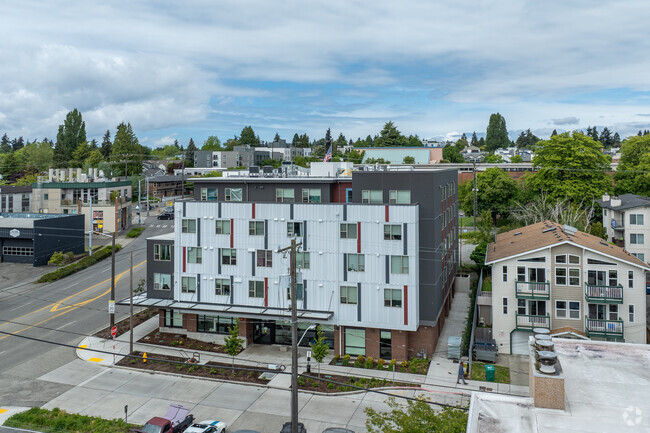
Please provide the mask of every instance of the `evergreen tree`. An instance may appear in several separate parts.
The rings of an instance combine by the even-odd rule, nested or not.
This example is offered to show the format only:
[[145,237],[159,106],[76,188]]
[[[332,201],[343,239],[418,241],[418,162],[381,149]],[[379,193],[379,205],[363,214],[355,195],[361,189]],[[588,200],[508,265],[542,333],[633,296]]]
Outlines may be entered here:
[[274,142],[279,143],[281,138],[280,137],[279,133],[277,131],[274,137]]
[[175,139],[173,144],[177,149],[182,150],[179,146],[179,143],[177,139]]
[[604,147],[608,148],[612,147],[613,143],[613,137],[612,139],[611,133],[607,127],[604,127],[600,135],[599,140]]
[[619,135],[618,132],[616,132],[613,137],[613,142],[615,147],[617,147],[621,144],[621,140]]
[[55,167],[60,168],[68,167],[73,158],[72,154],[80,143],[86,142],[86,138],[85,123],[82,119],[81,114],[76,108],[67,114],[63,125],[59,126],[56,143],[54,150],[54,163]]
[[335,140],[332,151],[332,153],[333,157],[336,151],[340,148],[344,148],[347,144],[347,140],[345,136],[341,133],[340,133],[339,137]]
[[519,148],[534,149],[536,145],[539,140],[539,138],[532,133],[530,129],[525,130],[527,131],[522,131],[514,144]]
[[[121,176],[127,175],[132,176],[142,173],[143,149],[132,129],[130,123],[126,124],[122,122],[117,128],[111,152],[111,161],[113,164],[113,172]],[[125,174],[125,167],[127,171]]]
[[295,133],[292,140],[292,145],[295,147],[301,147],[300,144],[301,144],[299,135],[296,133]]
[[260,145],[260,140],[258,136],[256,136],[252,127],[253,126],[247,126],[242,129],[241,134],[238,142],[242,145],[249,145],[254,147]]
[[598,142],[599,140],[599,136],[598,131],[596,126],[594,126],[591,131],[591,134],[587,133],[587,135],[591,137],[594,141]]
[[112,145],[110,132],[111,131],[107,130],[103,137],[103,140],[101,146],[100,151],[105,161],[108,161],[110,158],[112,150]]
[[12,148],[14,152],[15,152],[23,148],[25,145],[23,137],[21,136],[16,139],[12,140]]
[[0,154],[4,154],[9,153],[13,150],[10,144],[10,141],[6,133],[2,136],[2,137],[0,141]]
[[477,147],[479,142],[477,136],[475,132],[473,132],[470,143],[471,146]]
[[484,148],[485,146],[485,140],[482,136],[479,140],[479,146],[477,147],[481,148]]
[[194,167],[194,156],[195,152],[197,149],[192,138],[190,138],[187,148],[185,152],[185,166],[188,167]]
[[98,144],[96,139],[92,139],[90,145],[91,149],[93,150],[98,149]]
[[507,148],[510,144],[510,140],[507,131],[505,118],[498,113],[495,113],[490,116],[489,123],[487,128],[485,142],[487,151],[492,152],[500,148]]
[[[332,145],[332,140],[331,131],[329,127],[326,132],[326,133],[324,141],[324,150],[326,154]],[[332,149],[332,153],[333,155],[333,151]]]
[[368,135],[365,140],[367,148],[368,147],[372,147],[374,146],[374,142],[372,137],[370,136],[372,135]]
[[555,128],[552,132],[551,137],[557,136],[558,134],[557,130]]
[[403,135],[401,133],[393,123],[394,122],[390,121],[385,124],[383,128],[380,132],[379,137],[374,140],[376,146],[380,147],[397,146],[408,146],[408,139]]

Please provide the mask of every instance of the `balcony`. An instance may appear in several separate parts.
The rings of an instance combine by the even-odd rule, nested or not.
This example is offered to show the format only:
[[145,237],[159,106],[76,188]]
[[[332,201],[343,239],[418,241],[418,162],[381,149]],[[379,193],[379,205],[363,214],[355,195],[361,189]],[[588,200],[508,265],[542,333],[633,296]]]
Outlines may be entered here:
[[516,329],[518,330],[531,331],[535,328],[545,328],[550,329],[550,315],[539,316],[541,315],[525,315],[516,313]]
[[618,338],[623,338],[624,332],[624,325],[622,320],[613,320],[591,319],[587,316],[585,318],[585,330],[588,337],[596,336]]
[[519,299],[531,299],[550,300],[550,286],[549,282],[534,282],[516,281],[516,297]]
[[608,286],[592,285],[585,283],[585,298],[588,303],[598,303],[623,304],[623,288],[621,285],[613,286]]
[[622,221],[612,220],[611,223],[612,228],[617,231],[624,231],[624,225]]

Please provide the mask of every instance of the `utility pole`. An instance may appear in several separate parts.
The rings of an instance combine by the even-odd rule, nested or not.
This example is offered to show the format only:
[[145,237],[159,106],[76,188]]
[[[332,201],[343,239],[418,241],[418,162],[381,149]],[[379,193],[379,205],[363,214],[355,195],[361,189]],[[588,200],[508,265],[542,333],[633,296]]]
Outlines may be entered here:
[[147,196],[146,201],[147,213],[147,217],[149,217],[149,183],[148,178],[145,178],[146,184],[146,192]]
[[184,178],[185,158],[185,152],[182,152],[182,165],[181,184],[181,195],[182,201],[184,198]]
[[125,179],[128,179],[128,172],[127,174],[128,168],[128,154],[126,154],[124,155],[125,159]]
[[129,353],[133,353],[133,250],[130,253],[130,315],[129,319],[130,333],[130,348]]
[[297,248],[302,243],[296,243],[295,238],[291,240],[291,245],[280,250],[278,252],[290,251],[290,275],[291,311],[291,330],[292,352],[291,387],[291,433],[298,433],[298,347],[297,324],[297,306],[296,273],[296,252]]
[[93,226],[94,220],[93,216],[92,199],[93,201],[92,196],[89,201],[90,202],[89,213],[89,225],[90,229],[89,234],[89,256],[92,256],[92,236],[94,228],[94,224]]
[[142,179],[139,179],[138,196],[138,216],[139,224],[141,224],[141,216],[142,212],[141,199],[141,183]]
[[477,226],[476,216],[477,212],[477,187],[476,166],[476,157],[474,157],[473,160],[473,180],[474,202],[474,220],[473,218],[474,224],[474,229],[476,232]]
[[112,253],[111,276],[111,288],[110,297],[112,305],[113,310],[110,314],[110,327],[112,328],[115,324],[115,314],[114,310],[115,306],[114,301],[115,303],[115,243],[116,233],[115,230],[112,234]]

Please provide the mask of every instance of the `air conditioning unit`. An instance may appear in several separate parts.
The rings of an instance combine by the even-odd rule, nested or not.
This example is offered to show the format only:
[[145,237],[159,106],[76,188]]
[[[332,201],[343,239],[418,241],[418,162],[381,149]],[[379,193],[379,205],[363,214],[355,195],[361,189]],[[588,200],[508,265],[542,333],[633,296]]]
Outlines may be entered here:
[[480,317],[478,322],[479,326],[486,326],[485,319],[482,317]]

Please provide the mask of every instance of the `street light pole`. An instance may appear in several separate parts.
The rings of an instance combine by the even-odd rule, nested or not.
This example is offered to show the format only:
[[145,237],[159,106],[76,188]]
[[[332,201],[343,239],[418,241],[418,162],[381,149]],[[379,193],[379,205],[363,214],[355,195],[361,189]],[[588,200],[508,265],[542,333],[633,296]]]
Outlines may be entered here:
[[477,188],[476,167],[476,157],[474,157],[473,160],[473,179],[474,201],[474,230],[478,229],[477,228],[476,216],[477,212]]
[[130,314],[129,318],[130,336],[130,348],[129,353],[133,353],[133,250],[130,253]]
[[112,328],[115,323],[115,314],[114,310],[115,306],[114,301],[115,303],[115,241],[116,235],[115,230],[112,234],[112,252],[111,275],[111,288],[110,297],[112,308],[110,315],[110,327]]
[[141,183],[142,179],[139,179],[138,196],[138,218],[139,222],[137,223],[141,224],[141,216],[142,212],[141,199]]

